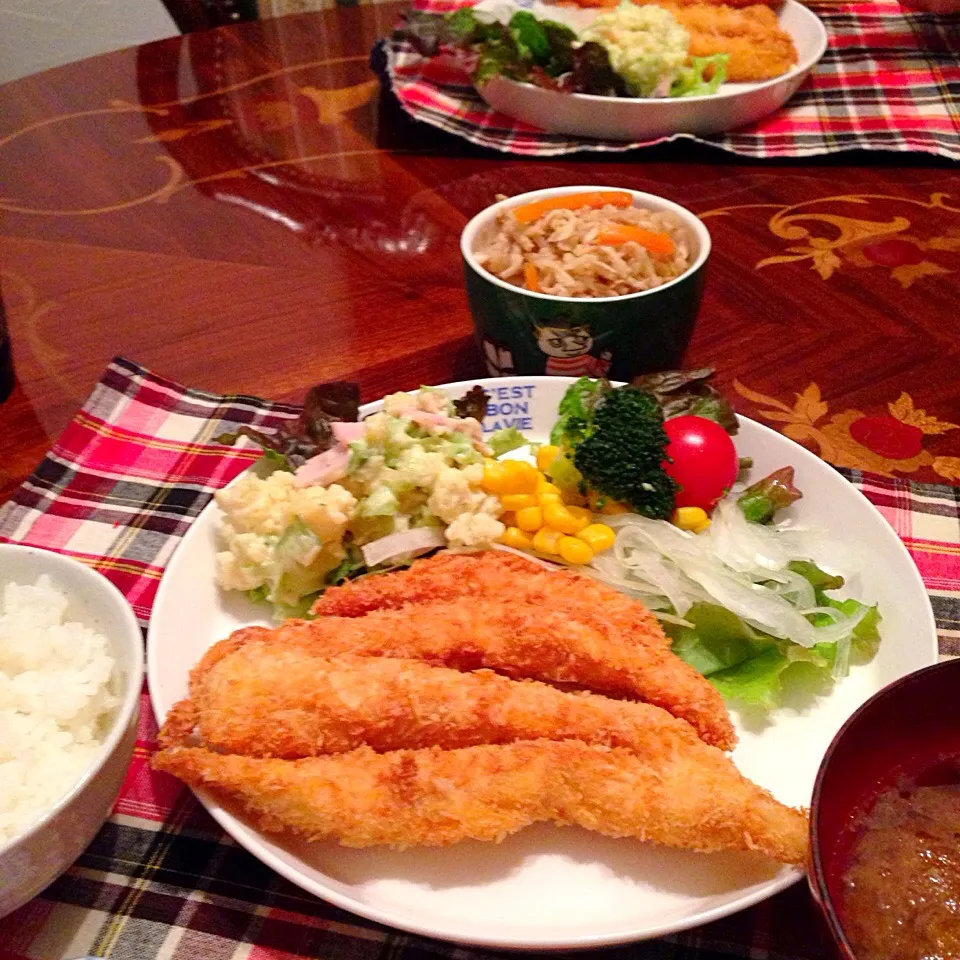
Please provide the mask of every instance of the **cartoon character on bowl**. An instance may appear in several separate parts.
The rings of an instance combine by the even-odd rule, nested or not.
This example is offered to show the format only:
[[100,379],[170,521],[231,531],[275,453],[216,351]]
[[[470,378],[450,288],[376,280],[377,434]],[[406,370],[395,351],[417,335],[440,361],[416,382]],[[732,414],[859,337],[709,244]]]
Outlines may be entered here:
[[594,339],[586,325],[560,318],[535,327],[539,349],[548,357],[545,369],[545,374],[570,377],[588,376],[598,378],[607,376],[613,356],[609,351],[603,351],[599,357],[593,356],[590,352],[594,345]]

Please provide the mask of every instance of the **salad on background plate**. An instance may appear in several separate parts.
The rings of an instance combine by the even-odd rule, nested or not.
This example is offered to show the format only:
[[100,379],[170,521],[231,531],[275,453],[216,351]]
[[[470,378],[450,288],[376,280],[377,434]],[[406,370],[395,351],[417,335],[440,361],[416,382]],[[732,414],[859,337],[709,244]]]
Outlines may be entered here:
[[669,10],[655,5],[638,6],[628,1],[599,15],[593,10],[586,19],[567,9],[549,9],[538,3],[531,9],[520,9],[502,0],[483,0],[479,3],[446,16],[410,11],[399,34],[428,57],[446,50],[458,52],[479,90],[496,77],[528,83],[551,90],[615,97],[654,98],[713,95],[726,79],[728,55],[690,56],[690,34]]

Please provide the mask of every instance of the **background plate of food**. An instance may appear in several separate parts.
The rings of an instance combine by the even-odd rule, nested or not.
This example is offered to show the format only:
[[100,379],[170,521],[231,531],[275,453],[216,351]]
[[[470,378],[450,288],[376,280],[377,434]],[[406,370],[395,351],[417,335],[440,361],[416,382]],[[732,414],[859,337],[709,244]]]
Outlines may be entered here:
[[817,16],[797,0],[785,0],[779,5],[696,2],[633,3],[627,0],[618,6],[577,6],[513,0],[481,0],[480,4],[443,16],[412,14],[403,33],[425,53],[453,55],[466,66],[480,95],[496,110],[550,132],[616,140],[646,140],[678,133],[706,135],[741,127],[775,111],[793,95],[822,56],[827,46],[826,30]]
[[[196,520],[170,563],[158,591],[148,637],[148,674],[154,709],[164,728],[155,765],[189,783],[221,826],[260,860],[303,889],[360,916],[419,934],[495,948],[541,950],[597,947],[665,935],[720,918],[770,896],[798,879],[808,844],[805,815],[821,756],[844,720],[878,688],[936,660],[935,626],[922,581],[901,541],[874,507],[834,469],[776,431],[725,411],[700,372],[652,376],[641,397],[586,378],[508,377],[431,388],[358,407],[357,392],[341,384],[307,399],[323,422],[264,438],[272,454],[232,483]],[[614,432],[640,422],[645,445],[668,435],[675,477],[659,476],[661,455],[628,467],[603,456]],[[708,473],[725,489],[741,457],[753,458],[745,490],[697,492],[712,513],[710,526],[671,513]],[[711,429],[733,463],[695,466],[697,443],[683,448],[691,420]],[[569,465],[578,463],[591,491],[632,478],[617,496],[635,507],[625,512],[606,495],[577,506]],[[397,563],[397,537],[407,555],[443,544],[461,548],[316,592],[359,571]],[[519,558],[533,550],[573,565],[593,564],[600,579]],[[315,602],[316,620],[275,623]],[[639,597],[673,630],[673,650]],[[515,549],[464,552],[496,539]],[[543,445],[531,456],[523,440]]]

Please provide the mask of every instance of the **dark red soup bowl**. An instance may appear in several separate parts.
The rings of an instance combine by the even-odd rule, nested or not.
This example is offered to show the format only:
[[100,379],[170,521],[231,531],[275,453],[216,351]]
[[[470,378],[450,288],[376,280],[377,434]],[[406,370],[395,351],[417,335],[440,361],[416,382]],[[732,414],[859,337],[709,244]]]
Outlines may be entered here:
[[[960,781],[960,659],[926,667],[887,686],[860,707],[841,728],[825,754],[816,779],[811,808],[811,868],[808,880],[842,954],[850,960],[869,960],[868,950],[858,952],[853,943],[854,923],[847,911],[849,888],[845,880],[865,832],[875,828],[881,813],[876,801],[883,796],[895,802],[918,795],[918,787],[956,788]],[[881,907],[879,899],[873,908],[877,914],[861,918],[860,923],[879,924]],[[901,885],[900,900],[907,899],[905,877],[898,874],[888,882]],[[959,808],[960,793],[937,793]]]

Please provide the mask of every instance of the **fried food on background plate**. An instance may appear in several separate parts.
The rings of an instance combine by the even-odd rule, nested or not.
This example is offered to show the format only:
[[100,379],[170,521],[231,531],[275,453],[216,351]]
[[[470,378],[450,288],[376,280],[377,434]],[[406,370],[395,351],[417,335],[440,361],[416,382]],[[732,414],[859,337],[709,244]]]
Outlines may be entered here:
[[[773,8],[781,5],[775,1],[768,3],[751,0],[632,0],[637,5],[654,5],[670,11],[691,36],[689,56],[703,57],[721,53],[728,54],[727,80],[731,82],[756,82],[777,77],[789,71],[798,61],[797,51],[791,35],[781,28]],[[619,0],[576,0],[562,5],[590,8],[611,8],[618,6]]]
[[641,603],[588,576],[570,569],[547,570],[536,561],[506,551],[489,550],[471,554],[444,552],[414,562],[408,569],[348,582],[326,590],[313,606],[312,613],[325,616],[358,617],[375,610],[400,608],[412,604],[471,598],[479,604],[489,597],[543,605],[546,610],[567,611],[589,619],[600,617],[639,643],[669,647],[670,643],[653,614]]
[[[721,6],[733,8],[741,8],[751,6],[759,3],[777,9],[781,4],[781,0],[671,0],[675,6],[686,6],[696,4],[704,4],[712,6]],[[607,9],[618,6],[621,0],[558,0],[555,5],[560,6],[588,8]],[[666,3],[657,3],[657,0],[632,0],[640,6],[647,1],[665,7]]]
[[295,645],[254,641],[232,650],[192,683],[190,699],[175,704],[161,732],[161,746],[189,743],[195,730],[203,744],[219,752],[291,759],[345,752],[367,744],[378,752],[438,746],[447,749],[531,739],[578,739],[584,742],[645,750],[653,740],[675,749],[700,741],[694,729],[654,705],[565,692],[535,680],[515,681],[484,670],[468,674],[414,660],[358,656],[321,657]]
[[754,4],[737,9],[702,2],[688,3],[673,1],[656,4],[669,10],[690,34],[690,56],[709,56],[720,53],[728,54],[727,79],[731,82],[754,82],[774,78],[787,72],[797,63],[798,54],[791,36],[780,27],[776,14],[769,6]]
[[[320,617],[312,621],[290,620],[275,628],[246,628],[210,649],[191,673],[191,684],[200,683],[205,672],[236,648],[255,640],[299,645],[317,656],[334,657],[342,654],[413,659],[465,671],[486,668],[514,679],[528,679],[573,686],[617,698],[642,700],[660,707],[691,724],[705,742],[731,750],[737,737],[721,696],[707,680],[659,641],[648,644],[638,632],[625,634],[603,618],[603,609],[560,612],[543,605],[490,598],[462,597],[456,600],[376,611],[354,618]],[[385,581],[400,574],[384,574],[371,579]]]
[[171,747],[154,756],[154,768],[169,772],[192,786],[209,788],[239,801],[263,831],[291,830],[309,840],[336,840],[347,846],[442,846],[468,839],[497,841],[533,823],[550,820],[560,825],[576,825],[613,837],[631,837],[698,851],[756,850],[784,863],[802,864],[807,852],[807,822],[803,813],[780,804],[769,793],[745,779],[723,753],[700,742],[661,746],[652,738],[641,751],[590,745],[577,741],[531,740],[450,750],[435,748],[378,753],[366,746],[345,754],[292,761],[219,754],[203,748]]

